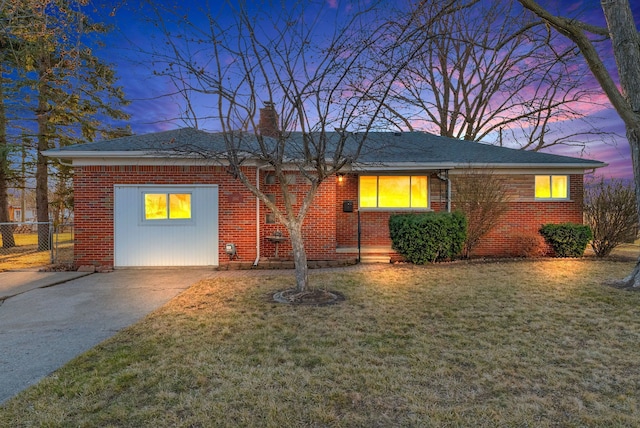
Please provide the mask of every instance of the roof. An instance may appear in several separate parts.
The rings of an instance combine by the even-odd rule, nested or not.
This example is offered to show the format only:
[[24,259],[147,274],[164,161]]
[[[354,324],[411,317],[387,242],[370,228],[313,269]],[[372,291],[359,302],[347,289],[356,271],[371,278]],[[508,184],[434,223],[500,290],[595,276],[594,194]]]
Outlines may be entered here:
[[[353,167],[358,168],[384,167],[407,168],[428,167],[432,168],[489,167],[501,168],[516,167],[554,167],[588,169],[606,166],[603,162],[592,160],[546,153],[521,150],[450,138],[423,132],[396,133],[390,132],[369,132],[366,137],[362,150]],[[115,159],[179,157],[191,157],[199,153],[224,153],[226,149],[224,135],[220,133],[211,133],[191,128],[184,128],[168,131],[123,137],[114,139],[69,146],[46,151],[45,155],[69,160],[90,159]],[[302,147],[303,134],[299,132],[292,132],[289,138],[289,157],[295,158],[296,149]],[[327,154],[332,154],[331,149],[343,134],[336,132],[326,132]],[[242,146],[247,153],[255,150],[255,138],[248,134],[244,134]],[[349,155],[349,150],[353,151],[364,134],[348,134],[353,137],[348,139],[345,154]],[[322,134],[314,133],[311,138],[317,138]]]

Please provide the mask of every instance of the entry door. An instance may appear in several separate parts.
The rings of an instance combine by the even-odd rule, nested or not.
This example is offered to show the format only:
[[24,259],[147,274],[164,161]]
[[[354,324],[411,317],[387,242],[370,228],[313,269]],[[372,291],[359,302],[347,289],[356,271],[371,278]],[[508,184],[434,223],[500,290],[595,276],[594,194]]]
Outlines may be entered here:
[[218,187],[214,185],[174,186],[116,185],[114,189],[114,263],[116,267],[171,266],[218,266]]

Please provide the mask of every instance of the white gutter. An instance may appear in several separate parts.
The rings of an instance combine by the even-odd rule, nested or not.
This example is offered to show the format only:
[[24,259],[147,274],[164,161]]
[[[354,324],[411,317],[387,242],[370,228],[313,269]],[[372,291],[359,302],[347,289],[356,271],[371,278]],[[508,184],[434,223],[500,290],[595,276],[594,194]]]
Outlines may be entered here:
[[[139,164],[159,162],[166,162],[170,160],[177,162],[193,161],[205,163],[210,163],[214,162],[222,164],[227,163],[221,158],[204,158],[196,154],[192,154],[167,151],[140,151],[136,150],[126,151],[113,151],[63,150],[51,149],[42,152],[44,156],[73,160],[74,164],[85,165],[98,163],[113,164],[120,163],[116,160],[129,159],[136,160]],[[546,168],[592,169],[607,166],[607,163],[595,161],[582,163],[578,162],[574,163],[563,162],[557,163],[544,162],[540,163],[487,163],[433,162],[357,162],[352,164],[353,172],[366,171],[377,171],[394,170],[399,171],[421,169],[465,169],[472,168],[493,169],[524,168],[528,169],[537,168]],[[258,164],[257,159],[253,162],[249,161],[245,165]]]
[[447,162],[443,163],[427,162],[392,162],[388,163],[381,163],[369,164],[361,163],[352,165],[353,172],[383,171],[387,170],[394,171],[407,171],[419,169],[467,169],[471,168],[486,169],[542,169],[560,168],[575,169],[593,169],[607,166],[608,164],[600,161],[599,164],[589,163],[476,163],[453,163]]

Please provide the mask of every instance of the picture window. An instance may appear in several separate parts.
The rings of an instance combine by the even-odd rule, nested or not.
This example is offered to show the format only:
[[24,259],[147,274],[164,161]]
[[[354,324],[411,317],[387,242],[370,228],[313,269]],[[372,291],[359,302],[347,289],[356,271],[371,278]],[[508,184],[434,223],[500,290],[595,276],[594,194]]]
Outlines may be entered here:
[[428,208],[428,176],[390,176],[382,175],[380,176],[359,176],[359,206],[362,208]]

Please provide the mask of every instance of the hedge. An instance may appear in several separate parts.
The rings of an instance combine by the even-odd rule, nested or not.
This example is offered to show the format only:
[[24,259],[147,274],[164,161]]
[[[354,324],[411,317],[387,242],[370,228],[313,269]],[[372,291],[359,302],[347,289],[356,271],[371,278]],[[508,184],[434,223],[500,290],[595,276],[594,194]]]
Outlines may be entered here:
[[466,236],[467,222],[463,214],[459,213],[423,213],[421,214],[400,214],[392,215],[389,220],[389,226],[393,249],[401,254],[409,261],[416,264],[452,259],[461,253]]
[[541,227],[539,231],[547,243],[551,246],[558,257],[582,257],[588,243],[592,238],[592,232],[589,226],[573,223],[563,223],[561,224],[546,224]]

